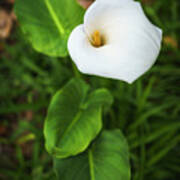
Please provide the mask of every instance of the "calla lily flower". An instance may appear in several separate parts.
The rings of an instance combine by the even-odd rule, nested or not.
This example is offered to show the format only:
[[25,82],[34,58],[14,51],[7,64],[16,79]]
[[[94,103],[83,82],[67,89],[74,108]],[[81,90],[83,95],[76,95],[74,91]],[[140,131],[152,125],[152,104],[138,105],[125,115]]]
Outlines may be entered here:
[[131,83],[134,81],[150,69],[155,62],[158,56],[160,50],[162,38],[162,30],[151,23],[145,15],[139,2],[135,2],[134,0],[96,0],[85,13],[84,23],[76,27],[71,34],[68,41],[68,49],[72,59],[82,73],[116,79],[122,80]]

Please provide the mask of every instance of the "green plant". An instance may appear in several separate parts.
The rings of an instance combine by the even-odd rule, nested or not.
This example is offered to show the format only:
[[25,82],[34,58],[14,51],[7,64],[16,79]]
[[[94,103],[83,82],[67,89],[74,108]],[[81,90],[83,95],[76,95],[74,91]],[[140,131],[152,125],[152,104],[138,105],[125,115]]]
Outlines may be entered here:
[[[3,58],[1,66],[2,72],[8,69],[8,75],[1,74],[1,107],[0,112],[5,120],[8,113],[19,113],[27,110],[31,110],[36,113],[35,122],[31,124],[19,121],[17,132],[13,134],[13,137],[7,141],[3,137],[1,142],[11,144],[21,131],[27,129],[35,135],[36,139],[34,146],[33,160],[25,162],[22,151],[17,147],[17,158],[20,165],[17,169],[19,171],[4,171],[7,176],[16,179],[31,178],[42,179],[53,179],[53,173],[49,165],[50,160],[47,155],[43,160],[44,154],[42,148],[43,137],[38,125],[43,119],[44,114],[39,112],[42,108],[47,107],[50,97],[62,88],[66,82],[74,76],[80,78],[83,83],[91,85],[90,94],[96,91],[100,87],[108,89],[114,98],[114,102],[112,106],[107,108],[107,110],[103,108],[103,113],[99,119],[103,120],[103,129],[107,129],[101,134],[106,134],[108,129],[114,134],[111,129],[121,129],[126,136],[130,147],[132,166],[132,179],[136,180],[143,179],[176,179],[180,171],[179,168],[179,119],[180,107],[178,103],[179,99],[179,54],[178,49],[165,45],[158,62],[152,71],[132,85],[128,85],[122,82],[81,75],[72,64],[69,57],[59,58],[51,58],[38,54],[31,50],[26,50],[30,47],[25,45],[20,33],[17,37],[21,43],[17,44],[15,49],[8,47],[8,52],[13,55],[13,62],[7,61],[7,58]],[[151,18],[164,29],[165,34],[174,38],[179,38],[178,7],[176,1],[170,1],[171,8],[161,0],[150,6],[146,6],[145,9]],[[60,167],[68,163],[73,164],[73,159],[65,158],[61,159],[54,159],[56,172],[58,172]],[[90,154],[96,152],[93,148],[99,140],[99,135],[88,147]],[[27,102],[23,102],[23,104],[18,104],[15,100],[21,95],[27,98]],[[25,31],[27,37],[32,43],[36,43],[36,39],[31,41],[32,31],[28,32]],[[73,157],[79,159],[79,156],[86,159],[87,150],[82,154]],[[39,94],[38,100],[34,100],[34,91]],[[23,22],[19,18],[21,28],[23,28]],[[41,45],[42,47],[48,45],[47,41]],[[63,50],[62,57],[68,52]],[[161,21],[158,17],[157,14],[161,14]],[[90,171],[85,171],[87,176]],[[37,37],[40,33],[34,33]],[[33,171],[29,172],[29,166]],[[78,161],[81,166],[81,160]],[[22,15],[26,15],[25,11]],[[4,81],[7,77],[8,81]],[[40,51],[46,54],[47,52]],[[31,177],[28,176],[31,172]],[[84,165],[87,161],[85,160]],[[25,3],[25,1],[20,2]]]

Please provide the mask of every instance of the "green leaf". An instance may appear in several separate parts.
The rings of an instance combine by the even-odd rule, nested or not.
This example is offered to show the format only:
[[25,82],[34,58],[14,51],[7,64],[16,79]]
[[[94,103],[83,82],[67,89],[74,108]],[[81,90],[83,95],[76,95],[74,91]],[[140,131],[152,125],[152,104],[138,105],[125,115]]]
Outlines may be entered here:
[[79,79],[73,79],[63,88],[55,94],[48,110],[48,114],[45,123],[44,131],[46,143],[46,148],[48,152],[54,156],[59,158],[63,158],[83,152],[87,148],[90,143],[97,135],[100,131],[102,127],[102,106],[112,104],[113,99],[109,92],[105,89],[100,89],[93,92],[89,95],[87,94],[89,87],[85,82]]
[[38,51],[47,55],[52,56],[65,56],[68,54],[67,49],[67,40],[70,33],[74,27],[83,22],[84,10],[77,4],[75,0],[16,0],[15,8],[15,12],[17,16],[23,31],[27,36],[33,47]]
[[129,157],[128,146],[126,140],[120,131],[121,130],[115,130],[113,131],[103,131],[102,133],[87,150],[83,153],[77,156],[64,159],[54,159],[54,168],[57,175],[58,179],[69,180],[130,180],[130,170]]

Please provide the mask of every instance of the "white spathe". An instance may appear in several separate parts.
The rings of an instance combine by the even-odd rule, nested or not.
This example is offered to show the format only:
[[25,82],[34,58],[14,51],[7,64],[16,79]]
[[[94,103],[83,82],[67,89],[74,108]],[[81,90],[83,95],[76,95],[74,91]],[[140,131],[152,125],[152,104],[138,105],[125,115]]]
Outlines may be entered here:
[[[162,30],[152,24],[145,15],[140,4],[132,0],[96,0],[85,13],[84,24],[77,26],[72,32],[68,41],[68,49],[72,59],[82,73],[99,76],[122,80],[131,83],[151,68],[157,58],[160,50],[162,38]],[[93,33],[98,30],[105,39],[105,44],[100,47],[94,47],[90,41]]]

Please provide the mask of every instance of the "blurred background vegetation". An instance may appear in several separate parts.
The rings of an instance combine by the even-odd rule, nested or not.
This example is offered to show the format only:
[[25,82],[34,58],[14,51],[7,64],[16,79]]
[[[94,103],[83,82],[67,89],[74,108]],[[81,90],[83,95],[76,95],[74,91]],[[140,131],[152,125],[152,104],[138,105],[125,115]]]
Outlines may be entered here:
[[[180,177],[180,52],[179,48],[180,40],[180,4],[179,0],[141,0],[143,6],[148,16],[154,23],[162,28],[164,32],[163,45],[160,55],[155,65],[148,73],[131,85],[125,83],[120,81],[112,80],[91,76],[80,75],[87,83],[91,84],[92,88],[106,87],[110,90],[115,100],[113,106],[104,118],[105,128],[109,129],[120,128],[128,139],[131,154],[132,180],[178,180]],[[34,51],[21,33],[19,25],[13,12],[13,8],[14,0],[0,0],[0,179],[5,180],[53,180],[55,177],[52,167],[52,162],[44,147],[43,129],[43,123],[51,96],[76,74],[69,57],[63,59],[57,58],[50,58]]]

